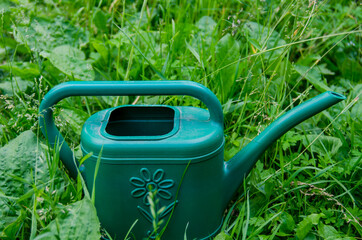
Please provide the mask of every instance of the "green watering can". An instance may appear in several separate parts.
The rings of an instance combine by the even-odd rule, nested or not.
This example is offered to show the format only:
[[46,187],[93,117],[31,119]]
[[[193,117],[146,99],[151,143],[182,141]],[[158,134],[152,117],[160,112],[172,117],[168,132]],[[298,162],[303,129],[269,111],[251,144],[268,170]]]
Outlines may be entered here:
[[[76,177],[79,170],[85,180],[88,190],[92,192],[95,173],[98,167],[95,184],[95,204],[101,224],[114,239],[123,239],[137,219],[138,220],[132,229],[130,235],[137,239],[147,238],[151,239],[162,233],[162,239],[171,240],[183,239],[185,234],[190,239],[207,239],[215,235],[221,227],[224,212],[232,197],[263,152],[276,140],[294,126],[346,98],[342,95],[332,92],[326,92],[294,108],[276,120],[230,160],[225,163],[224,154],[223,112],[217,97],[207,88],[200,84],[189,81],[90,81],[88,82],[69,82],[60,84],[49,91],[45,96],[40,106],[40,123],[42,131],[52,146],[60,142],[60,158],[72,177]],[[80,167],[74,159],[73,153],[55,126],[52,116],[52,107],[63,98],[74,96],[124,96],[126,95],[187,95],[197,98],[207,105],[208,110],[195,107],[156,105],[126,105],[100,111],[91,116],[84,124],[81,136],[81,147],[83,154],[94,153]],[[153,225],[160,226],[155,232]]]

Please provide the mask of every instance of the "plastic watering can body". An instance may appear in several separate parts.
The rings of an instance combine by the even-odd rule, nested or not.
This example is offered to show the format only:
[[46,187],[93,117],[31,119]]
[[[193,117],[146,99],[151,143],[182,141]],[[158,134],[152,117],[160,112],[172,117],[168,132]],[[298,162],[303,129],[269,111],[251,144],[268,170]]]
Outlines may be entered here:
[[[224,211],[233,194],[238,188],[257,160],[269,145],[291,128],[308,118],[344,99],[342,95],[330,92],[326,92],[299,106],[279,118],[228,162],[224,162],[224,145],[222,108],[216,96],[207,88],[194,82],[186,81],[149,81],[119,82],[94,81],[90,82],[70,82],[61,84],[52,89],[44,98],[40,107],[40,124],[43,132],[52,146],[60,142],[60,158],[74,178],[80,169],[90,193],[95,185],[95,204],[101,224],[114,239],[123,239],[133,225],[131,235],[137,239],[152,238],[161,233],[163,239],[182,239],[185,233],[189,239],[206,239],[213,236],[221,226]],[[51,107],[64,98],[72,96],[121,96],[124,95],[188,95],[200,99],[209,110],[194,107],[157,105],[153,106],[123,106],[104,110],[94,114],[84,124],[81,136],[81,147],[84,155],[93,153],[80,167],[74,158],[73,154],[54,124]],[[158,226],[155,232],[154,224]]]
[[[199,239],[211,236],[220,227],[223,211],[221,205],[223,200],[221,195],[222,185],[220,180],[223,176],[223,132],[222,125],[210,121],[208,112],[204,109],[189,107],[148,106],[124,106],[116,108],[104,110],[93,115],[85,122],[81,137],[81,147],[84,155],[93,152],[92,156],[84,162],[83,175],[91,192],[98,158],[100,158],[99,168],[96,179],[95,190],[96,194],[95,203],[98,215],[103,226],[114,236],[124,237],[134,222],[138,220],[134,226],[132,232],[137,239],[155,235],[152,225],[153,221],[162,221],[166,223],[172,214],[172,219],[163,235],[162,239],[178,239],[186,233]],[[160,211],[157,217],[152,215],[150,203],[148,197],[150,191],[155,191],[156,211]]]

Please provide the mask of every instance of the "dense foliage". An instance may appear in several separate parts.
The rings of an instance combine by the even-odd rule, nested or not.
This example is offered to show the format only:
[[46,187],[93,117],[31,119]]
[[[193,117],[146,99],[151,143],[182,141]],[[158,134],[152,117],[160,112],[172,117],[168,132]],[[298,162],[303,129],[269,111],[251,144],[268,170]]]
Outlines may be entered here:
[[[0,0],[0,239],[99,239],[101,234],[99,228],[100,224],[88,192],[83,193],[83,184],[80,178],[76,181],[69,179],[60,162],[57,149],[51,149],[41,135],[37,124],[39,103],[46,92],[59,83],[74,80],[143,80],[186,79],[204,84],[216,94],[223,105],[225,125],[226,151],[225,160],[229,159],[283,112],[324,91],[332,90],[348,96],[346,100],[294,128],[277,141],[258,162],[229,208],[220,234],[214,239],[360,239],[362,232],[362,153],[362,105],[359,97],[362,91],[361,25],[362,9],[358,1],[320,0],[231,1],[195,0],[144,1],[138,0]],[[66,139],[77,152],[82,124],[91,114],[103,109],[124,104],[137,103],[200,106],[200,101],[187,97],[76,97],[61,101],[55,110],[57,123]]]

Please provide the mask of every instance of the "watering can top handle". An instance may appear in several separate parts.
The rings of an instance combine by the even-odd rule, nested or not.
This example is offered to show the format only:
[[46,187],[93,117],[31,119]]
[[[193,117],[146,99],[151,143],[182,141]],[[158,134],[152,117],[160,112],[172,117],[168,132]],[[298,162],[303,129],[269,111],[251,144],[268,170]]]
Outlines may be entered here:
[[198,83],[190,81],[183,81],[180,80],[176,81],[84,81],[80,82],[80,81],[67,82],[56,86],[47,93],[44,98],[40,107],[40,111],[41,111],[54,105],[62,99],[72,96],[120,96],[143,95],[186,95],[194,97],[205,103],[210,113],[210,119],[222,125],[223,123],[223,114],[221,105],[214,93],[204,86]]
[[177,81],[84,81],[80,82],[76,81],[63,83],[52,88],[44,97],[39,110],[39,123],[43,134],[47,137],[49,144],[53,147],[59,143],[59,157],[69,171],[70,176],[74,178],[78,175],[77,161],[75,161],[73,153],[58,130],[54,123],[52,111],[51,107],[61,100],[71,96],[115,96],[138,95],[188,95],[196,98],[205,103],[208,108],[210,115],[210,120],[218,124],[223,125],[223,115],[222,108],[218,99],[209,89],[202,85],[191,81]]

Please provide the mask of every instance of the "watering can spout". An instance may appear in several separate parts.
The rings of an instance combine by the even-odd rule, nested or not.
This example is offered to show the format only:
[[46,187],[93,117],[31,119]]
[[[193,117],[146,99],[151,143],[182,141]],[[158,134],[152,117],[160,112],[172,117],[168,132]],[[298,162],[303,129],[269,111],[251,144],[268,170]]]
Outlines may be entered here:
[[[225,174],[226,178],[224,183],[227,188],[227,192],[230,192],[227,202],[231,199],[234,193],[240,186],[259,158],[269,146],[288,131],[300,123],[324,110],[345,99],[345,96],[334,92],[329,91],[315,97],[292,109],[276,120],[271,124],[261,133],[256,137],[230,160],[225,163]],[[230,189],[231,186],[234,189]]]

